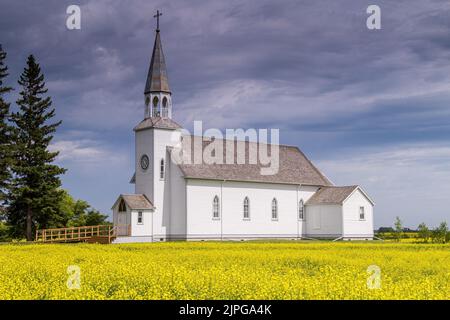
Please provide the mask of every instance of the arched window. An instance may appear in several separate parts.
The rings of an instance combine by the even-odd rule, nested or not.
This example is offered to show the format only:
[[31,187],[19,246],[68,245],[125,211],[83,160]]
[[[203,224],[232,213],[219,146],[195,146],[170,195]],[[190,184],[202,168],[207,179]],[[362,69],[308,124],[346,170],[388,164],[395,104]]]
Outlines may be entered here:
[[278,218],[278,207],[276,198],[275,197],[272,201],[272,220],[277,220]]
[[219,197],[216,195],[213,200],[213,219],[219,219],[220,215],[220,209]]
[[165,171],[164,173],[165,170],[164,159],[161,159],[160,164],[160,178],[161,180],[164,179],[164,175]]
[[243,218],[246,219],[250,219],[250,215],[249,198],[247,197],[245,197],[243,204]]
[[168,117],[168,101],[167,97],[164,97],[162,101],[162,117]]
[[123,199],[121,199],[119,206],[119,212],[126,212],[126,205]]
[[299,203],[299,220],[304,220],[305,218],[304,202],[302,198]]
[[155,96],[153,99],[153,117],[155,117],[159,116],[158,105],[159,101],[158,97]]

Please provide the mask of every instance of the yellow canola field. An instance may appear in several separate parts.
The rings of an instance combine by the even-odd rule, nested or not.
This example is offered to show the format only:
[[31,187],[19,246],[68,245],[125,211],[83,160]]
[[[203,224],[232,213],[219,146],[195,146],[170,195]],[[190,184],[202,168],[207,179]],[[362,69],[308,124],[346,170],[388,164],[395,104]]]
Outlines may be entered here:
[[[450,245],[395,243],[347,243],[285,241],[287,242],[186,242],[110,245],[75,244],[21,245],[0,245],[0,299],[449,299],[450,287]],[[379,278],[379,282],[373,281],[375,276]],[[378,270],[380,274],[373,274],[374,270]]]

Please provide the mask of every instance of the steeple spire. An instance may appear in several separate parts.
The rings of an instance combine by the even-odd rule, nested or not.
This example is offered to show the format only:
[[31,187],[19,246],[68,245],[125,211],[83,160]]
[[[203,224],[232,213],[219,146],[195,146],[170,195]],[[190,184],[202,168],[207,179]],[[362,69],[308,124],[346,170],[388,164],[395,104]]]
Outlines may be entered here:
[[166,117],[171,118],[171,91],[169,86],[167,73],[164,55],[161,42],[159,24],[159,18],[163,14],[158,10],[155,16],[153,17],[157,19],[157,25],[155,39],[148,73],[144,92],[146,108],[145,117]]
[[165,60],[162,47],[160,35],[159,24],[159,10],[157,15],[154,16],[158,18],[158,25],[156,31],[156,35],[152,55],[145,90],[145,94],[152,92],[166,92],[170,93],[170,89],[169,87],[166,67]]

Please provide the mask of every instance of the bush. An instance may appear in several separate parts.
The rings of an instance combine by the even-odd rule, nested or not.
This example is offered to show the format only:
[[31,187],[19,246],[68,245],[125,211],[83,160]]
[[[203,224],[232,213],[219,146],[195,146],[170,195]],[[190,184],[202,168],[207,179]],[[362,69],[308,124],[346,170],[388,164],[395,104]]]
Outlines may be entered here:
[[10,232],[9,228],[4,222],[0,222],[0,242],[4,242],[11,241]]
[[448,242],[448,227],[446,222],[442,222],[437,228],[433,230],[432,235],[432,241],[435,243],[446,243],[447,240]]

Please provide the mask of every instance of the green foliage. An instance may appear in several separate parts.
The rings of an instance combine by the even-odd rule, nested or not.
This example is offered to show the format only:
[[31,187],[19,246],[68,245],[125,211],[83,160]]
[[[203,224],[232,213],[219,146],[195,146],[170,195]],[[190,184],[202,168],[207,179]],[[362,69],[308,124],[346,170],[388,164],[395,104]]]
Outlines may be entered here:
[[425,223],[421,223],[418,227],[418,236],[423,242],[427,243],[431,235],[431,233],[429,229],[426,225]]
[[447,239],[448,241],[448,236],[449,232],[448,231],[448,227],[446,222],[442,222],[438,227],[433,230],[431,235],[433,243],[446,243]]
[[4,222],[0,222],[0,242],[6,242],[11,240],[10,235],[9,229],[8,225]]
[[12,227],[12,232],[15,237],[21,237],[26,236],[27,240],[34,240],[33,228],[45,228],[63,223],[63,218],[59,214],[59,208],[64,192],[60,189],[61,183],[59,176],[67,171],[53,163],[59,152],[49,152],[48,147],[53,138],[53,134],[61,122],[47,123],[55,116],[55,110],[52,106],[51,98],[46,95],[47,91],[45,87],[44,76],[41,72],[40,67],[32,54],[27,59],[27,64],[18,82],[21,87],[20,96],[17,102],[19,109],[18,113],[13,113],[11,118],[14,125],[15,148],[14,152],[15,160],[12,166],[14,174],[11,187],[10,205],[8,209],[8,222]]
[[4,85],[4,81],[8,74],[8,69],[5,64],[5,60],[7,55],[3,50],[0,44],[0,205],[6,200],[8,192],[11,175],[10,169],[12,160],[13,159],[12,154],[11,135],[12,133],[11,128],[8,122],[10,115],[10,104],[4,99],[4,95],[12,91],[12,88]]
[[403,235],[403,229],[402,222],[398,216],[397,216],[394,224],[395,230],[395,239],[399,242]]
[[76,200],[65,191],[64,192],[63,200],[60,205],[60,215],[64,217],[65,221],[64,226],[70,227],[79,226],[104,225],[110,223],[107,222],[108,216],[102,214],[98,211],[92,208],[86,201],[80,200]]

